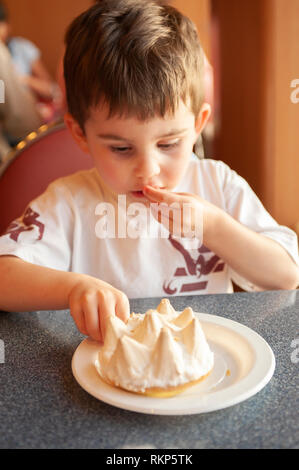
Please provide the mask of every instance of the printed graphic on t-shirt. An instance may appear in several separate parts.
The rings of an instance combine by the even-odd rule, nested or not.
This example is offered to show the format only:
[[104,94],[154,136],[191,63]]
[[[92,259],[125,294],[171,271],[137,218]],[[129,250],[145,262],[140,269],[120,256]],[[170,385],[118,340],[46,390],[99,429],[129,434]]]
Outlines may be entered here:
[[225,263],[216,255],[212,253],[209,249],[202,245],[197,249],[195,258],[191,254],[183,245],[182,243],[175,239],[170,234],[169,240],[173,247],[182,254],[185,264],[184,266],[180,266],[176,268],[173,278],[169,281],[164,281],[163,288],[164,292],[168,295],[181,294],[205,290],[209,282],[204,280],[199,280],[201,276],[206,276],[212,273],[222,272],[225,267]]
[[38,229],[37,234],[38,236],[36,240],[42,240],[44,232],[45,226],[44,224],[37,220],[40,215],[29,207],[28,207],[22,217],[20,221],[16,220],[9,225],[5,233],[5,234],[9,234],[10,238],[16,242],[17,242],[19,237],[21,233],[31,231],[35,229],[35,227]]

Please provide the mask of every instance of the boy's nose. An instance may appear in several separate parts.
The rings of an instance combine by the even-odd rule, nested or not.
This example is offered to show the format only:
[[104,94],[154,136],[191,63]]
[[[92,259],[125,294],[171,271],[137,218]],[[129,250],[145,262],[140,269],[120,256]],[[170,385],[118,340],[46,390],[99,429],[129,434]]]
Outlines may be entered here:
[[146,182],[150,180],[154,177],[160,174],[160,166],[158,162],[154,158],[148,157],[146,158],[140,158],[135,168],[135,175],[138,179],[142,179],[145,183]]

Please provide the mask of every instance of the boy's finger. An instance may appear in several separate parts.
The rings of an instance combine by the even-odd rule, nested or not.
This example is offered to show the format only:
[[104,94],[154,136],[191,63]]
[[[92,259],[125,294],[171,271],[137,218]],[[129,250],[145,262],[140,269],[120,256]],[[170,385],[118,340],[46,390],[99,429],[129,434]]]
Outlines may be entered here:
[[179,225],[175,222],[175,220],[173,216],[173,212],[171,211],[165,215],[164,216],[163,211],[162,211],[156,208],[152,208],[152,213],[155,219],[160,223],[171,233],[176,236],[180,237],[182,234],[181,225],[181,221]]
[[173,220],[173,217],[174,213],[178,214],[182,213],[180,208],[175,208],[170,210],[166,208],[169,206],[157,205],[153,204],[151,208],[151,213],[161,224],[162,220]]
[[162,219],[162,215],[160,210],[155,207],[156,208],[151,208],[151,212],[154,218],[160,223],[161,223]]
[[115,311],[117,316],[125,323],[128,321],[130,314],[130,306],[129,301],[126,295],[125,294],[121,294],[118,299],[116,304]]
[[150,186],[144,186],[143,191],[144,195],[149,199],[153,201],[170,203],[175,201],[176,200],[175,195],[176,194],[171,192],[163,189],[154,188]]
[[97,341],[102,341],[103,337],[101,330],[101,327],[99,319],[98,306],[97,299],[96,295],[92,295],[85,299],[83,305],[83,309],[85,321],[85,325],[89,336]]
[[111,302],[107,301],[103,298],[99,303],[99,317],[100,327],[102,338],[102,342],[103,340],[104,342],[107,325],[107,321],[110,316],[115,316],[115,302],[111,301]]
[[81,309],[79,310],[74,307],[70,309],[70,313],[76,325],[76,326],[81,333],[87,336],[88,336],[88,334],[85,323],[84,315]]
[[193,196],[187,193],[176,193],[171,191],[163,190],[165,189],[154,188],[150,186],[145,186],[143,190],[144,195],[150,200],[153,201],[160,203],[162,202],[168,204],[190,202],[190,196],[192,197]]

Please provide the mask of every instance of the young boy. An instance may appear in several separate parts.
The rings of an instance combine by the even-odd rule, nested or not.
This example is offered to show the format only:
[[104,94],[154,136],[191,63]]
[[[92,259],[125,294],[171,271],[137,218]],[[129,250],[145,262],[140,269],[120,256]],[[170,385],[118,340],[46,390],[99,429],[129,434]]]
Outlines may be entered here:
[[[128,298],[211,293],[232,292],[231,278],[247,290],[280,289],[295,289],[299,282],[297,236],[288,228],[279,226],[267,212],[244,180],[220,161],[198,160],[192,153],[193,146],[209,117],[210,107],[202,101],[202,52],[193,23],[173,8],[153,1],[131,0],[101,1],[75,20],[67,32],[64,68],[69,112],[64,119],[78,145],[93,157],[95,168],[59,180],[51,184],[45,193],[30,204],[22,218],[11,224],[0,243],[1,310],[20,311],[68,308],[79,330],[97,340],[104,338],[107,316],[117,315],[126,322],[130,312]],[[185,216],[193,235],[191,247],[189,236],[177,215]],[[166,215],[158,211],[164,204],[175,204],[176,209]],[[144,221],[149,223],[151,236],[144,236]],[[189,204],[189,212],[184,212],[184,205]]]

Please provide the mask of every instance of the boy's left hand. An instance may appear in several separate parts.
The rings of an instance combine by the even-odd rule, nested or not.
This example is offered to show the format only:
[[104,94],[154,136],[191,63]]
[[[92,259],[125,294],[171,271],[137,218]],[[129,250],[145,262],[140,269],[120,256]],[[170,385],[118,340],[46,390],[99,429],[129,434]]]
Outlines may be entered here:
[[145,186],[143,190],[144,194],[152,204],[156,202],[157,206],[151,205],[151,211],[155,218],[167,228],[172,235],[191,238],[200,238],[202,242],[213,229],[213,227],[220,209],[196,195],[189,193],[175,193],[170,191],[149,186]]

